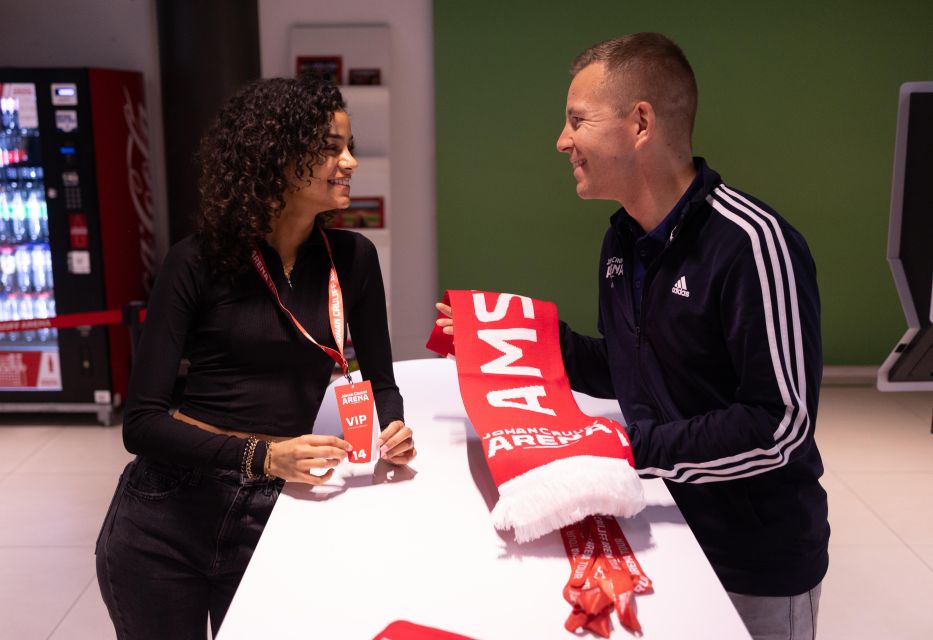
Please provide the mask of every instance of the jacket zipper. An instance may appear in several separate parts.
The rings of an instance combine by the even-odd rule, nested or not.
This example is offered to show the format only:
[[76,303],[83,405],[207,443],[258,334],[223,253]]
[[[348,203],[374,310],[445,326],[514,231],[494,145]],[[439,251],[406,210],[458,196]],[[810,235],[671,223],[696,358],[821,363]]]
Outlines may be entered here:
[[641,344],[642,340],[641,327],[643,323],[645,303],[647,299],[647,295],[650,282],[658,267],[652,268],[652,266],[657,265],[680,231],[683,220],[683,217],[672,230],[667,242],[646,271],[645,278],[641,292],[642,298],[636,323],[635,330],[636,362],[641,379],[646,382],[645,386],[665,422],[670,422],[671,418],[667,408],[658,398],[652,384],[642,375],[641,352]]
[[644,307],[651,278],[658,268],[652,270],[652,266],[657,265],[663,255],[667,250],[680,230],[681,222],[678,222],[672,230],[667,242],[646,271],[645,278],[640,295],[641,295],[641,303],[639,306],[639,314],[636,320],[636,350],[640,349],[641,343],[641,327],[643,323],[644,313]]

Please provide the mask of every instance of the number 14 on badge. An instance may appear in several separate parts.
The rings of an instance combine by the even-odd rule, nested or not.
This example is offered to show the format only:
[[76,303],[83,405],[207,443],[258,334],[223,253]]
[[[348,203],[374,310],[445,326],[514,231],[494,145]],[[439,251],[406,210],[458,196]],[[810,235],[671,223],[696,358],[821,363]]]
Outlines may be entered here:
[[335,387],[335,391],[344,438],[353,448],[349,453],[348,458],[349,462],[358,464],[372,462],[375,442],[375,411],[373,395],[370,381],[366,380],[359,382]]

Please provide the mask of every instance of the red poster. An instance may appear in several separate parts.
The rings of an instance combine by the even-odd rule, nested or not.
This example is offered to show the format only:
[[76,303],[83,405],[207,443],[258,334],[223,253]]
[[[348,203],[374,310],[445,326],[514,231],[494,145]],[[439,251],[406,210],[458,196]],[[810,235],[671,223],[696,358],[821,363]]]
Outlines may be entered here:
[[0,356],[0,389],[29,389],[58,390],[62,389],[59,357],[57,351],[1,351]]

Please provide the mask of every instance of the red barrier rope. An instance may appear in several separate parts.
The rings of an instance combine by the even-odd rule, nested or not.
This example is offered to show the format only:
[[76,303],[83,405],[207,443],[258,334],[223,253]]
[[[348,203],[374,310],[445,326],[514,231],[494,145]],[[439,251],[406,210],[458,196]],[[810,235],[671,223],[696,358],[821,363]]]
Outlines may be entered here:
[[[0,333],[38,330],[43,329],[58,329],[88,326],[131,323],[133,318],[120,309],[111,309],[109,310],[59,315],[51,318],[40,318],[0,322]],[[143,322],[145,315],[145,309],[140,309],[138,321]]]

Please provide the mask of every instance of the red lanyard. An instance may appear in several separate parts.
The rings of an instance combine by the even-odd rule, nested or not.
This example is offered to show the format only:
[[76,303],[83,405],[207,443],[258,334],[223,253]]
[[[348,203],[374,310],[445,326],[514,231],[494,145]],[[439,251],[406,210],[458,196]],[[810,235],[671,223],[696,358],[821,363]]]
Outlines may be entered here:
[[622,626],[635,633],[640,633],[641,629],[637,616],[633,594],[649,592],[653,585],[638,563],[615,518],[596,515],[562,528],[561,535],[571,568],[571,575],[564,589],[564,597],[574,607],[564,627],[575,633],[581,627],[603,637],[608,637],[610,632],[609,615],[614,607]]
[[337,363],[345,377],[350,381],[348,364],[344,354],[344,332],[345,320],[342,293],[333,259],[332,251],[327,237],[322,227],[318,226],[331,263],[328,285],[328,312],[331,330],[338,350],[333,349],[317,342],[292,313],[283,303],[273,281],[261,252],[254,246],[251,253],[251,260],[254,267],[280,308],[288,317],[300,333],[308,340],[320,348]]

